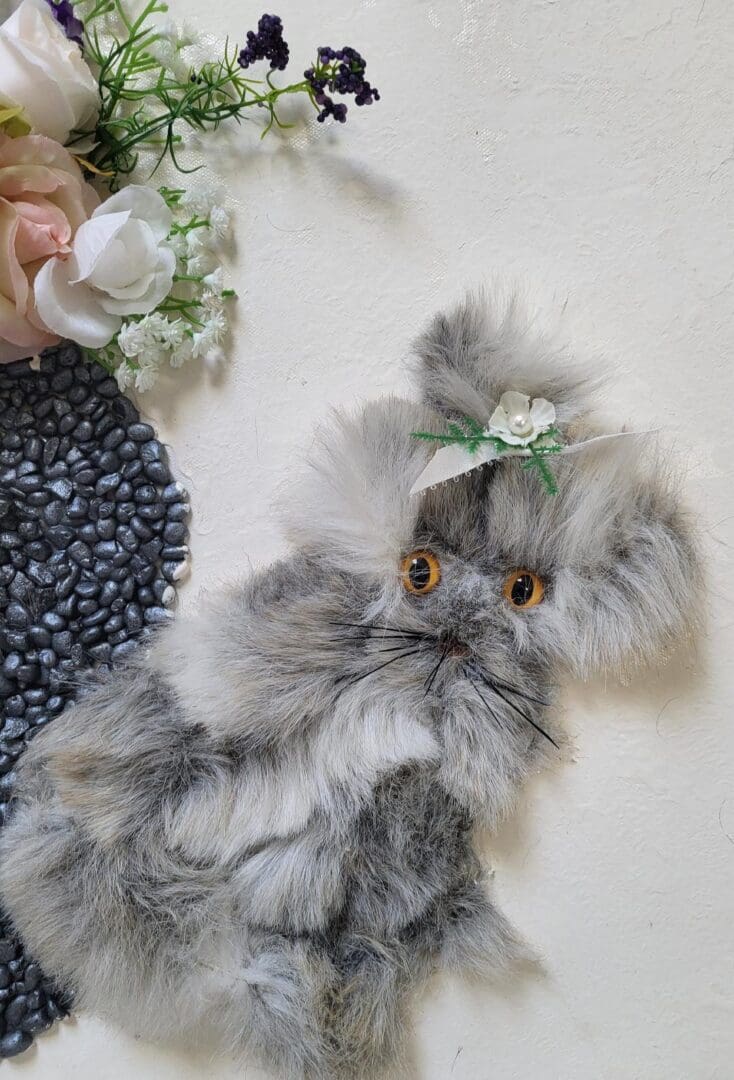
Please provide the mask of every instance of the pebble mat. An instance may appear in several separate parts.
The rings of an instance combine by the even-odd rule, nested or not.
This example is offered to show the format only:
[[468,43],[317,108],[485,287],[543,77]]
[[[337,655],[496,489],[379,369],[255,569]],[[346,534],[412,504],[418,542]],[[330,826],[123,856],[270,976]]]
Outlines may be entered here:
[[[122,660],[158,625],[168,620],[175,597],[175,583],[187,572],[188,507],[186,491],[172,478],[164,449],[151,426],[140,421],[138,411],[101,366],[84,362],[76,346],[66,345],[43,354],[38,371],[26,361],[0,366],[0,826],[5,818],[15,778],[14,765],[33,734],[60,713],[72,693],[74,673],[79,669]],[[0,1059],[27,1050],[35,1036],[68,1012],[69,1001],[53,987],[0,916]]]

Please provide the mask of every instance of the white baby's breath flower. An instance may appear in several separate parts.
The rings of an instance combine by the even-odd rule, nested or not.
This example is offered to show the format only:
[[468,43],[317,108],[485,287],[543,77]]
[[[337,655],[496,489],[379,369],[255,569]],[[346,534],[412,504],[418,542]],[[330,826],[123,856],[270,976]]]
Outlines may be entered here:
[[203,277],[202,283],[207,289],[216,294],[221,294],[224,288],[224,272],[222,266],[217,266],[215,270]]
[[180,347],[185,337],[185,326],[182,319],[177,319],[173,320],[166,320],[166,329],[163,344],[170,349],[175,349]]
[[138,370],[135,377],[135,388],[141,392],[146,392],[152,389],[156,384],[158,377],[158,369],[152,366],[145,365]]
[[138,391],[142,392],[146,392],[151,389],[156,383],[158,379],[160,363],[163,355],[161,350],[149,349],[144,355],[140,357],[138,370],[135,374],[135,386]]
[[214,206],[209,215],[209,221],[211,230],[214,236],[219,240],[224,239],[229,230],[230,224],[230,213],[222,206]]
[[177,26],[178,43],[180,48],[185,48],[193,44],[200,36],[195,26],[188,20],[184,18]]
[[170,365],[174,368],[179,368],[192,359],[194,350],[194,343],[191,336],[185,335],[182,340],[172,351],[169,358]]
[[209,290],[205,290],[200,297],[200,301],[205,311],[211,312],[222,311],[224,304],[224,299],[220,294]]
[[186,80],[190,72],[190,66],[181,57],[176,39],[163,35],[159,40],[152,42],[147,49],[148,53],[166,70],[170,72],[180,81]]
[[204,324],[204,329],[211,337],[213,344],[220,344],[227,332],[229,327],[227,319],[224,310],[213,312]]
[[213,207],[221,202],[221,192],[217,185],[201,183],[184,193],[181,199],[180,205],[189,209],[200,217],[208,217]]
[[139,353],[143,351],[147,345],[148,341],[146,330],[143,324],[145,320],[139,322],[131,322],[123,324],[117,339],[119,348],[123,355],[129,358],[135,358]]
[[213,235],[209,227],[193,228],[187,235],[187,249],[190,254],[194,256],[205,251],[211,251]]
[[197,254],[190,257],[186,260],[186,265],[187,273],[193,276],[199,276],[204,275],[212,271],[216,265],[216,259],[211,251],[204,250]]
[[124,360],[115,370],[115,377],[120,391],[124,393],[132,384],[133,380],[133,371]]
[[186,235],[182,233],[174,233],[169,239],[169,244],[177,258],[182,260],[186,258],[188,251]]
[[204,323],[201,331],[194,333],[192,355],[197,358],[207,356],[214,347],[219,345],[227,332],[228,326],[227,320],[223,311],[213,311]]
[[160,37],[169,41],[175,44],[180,40],[180,34],[178,26],[172,18],[168,16],[159,23],[156,27],[156,32]]
[[166,37],[161,37],[160,39],[153,42],[147,47],[147,52],[164,67],[171,68],[175,58],[175,48],[171,40]]
[[174,348],[182,341],[185,328],[181,319],[172,320],[162,313],[155,311],[135,325],[137,333],[134,339],[134,344],[138,345],[137,354],[153,350],[169,349]]

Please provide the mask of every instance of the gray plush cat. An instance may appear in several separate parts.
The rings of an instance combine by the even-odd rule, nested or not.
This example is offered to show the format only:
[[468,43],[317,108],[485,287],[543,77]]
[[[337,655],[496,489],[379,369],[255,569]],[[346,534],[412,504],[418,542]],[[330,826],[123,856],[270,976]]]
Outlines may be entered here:
[[194,1037],[206,1030],[226,1049],[255,1054],[281,1078],[374,1077],[399,1059],[406,991],[439,967],[491,973],[523,956],[522,941],[490,901],[471,839],[477,826],[493,826],[508,813],[525,777],[551,755],[562,739],[549,711],[558,679],[616,668],[665,651],[690,624],[698,588],[695,552],[659,462],[642,462],[643,441],[632,437],[600,441],[551,461],[558,492],[552,496],[518,458],[488,465],[418,495],[408,494],[436,447],[412,432],[442,433],[451,419],[486,425],[503,391],[512,390],[550,400],[567,443],[589,437],[587,383],[549,344],[526,332],[513,307],[496,318],[471,301],[433,324],[418,344],[424,404],[387,398],[333,424],[287,509],[294,554],[203,605],[194,620],[174,622],[131,667],[105,676],[34,741],[21,763],[13,816],[0,838],[0,897],[27,946],[51,975],[74,992],[78,1004],[149,1038]]

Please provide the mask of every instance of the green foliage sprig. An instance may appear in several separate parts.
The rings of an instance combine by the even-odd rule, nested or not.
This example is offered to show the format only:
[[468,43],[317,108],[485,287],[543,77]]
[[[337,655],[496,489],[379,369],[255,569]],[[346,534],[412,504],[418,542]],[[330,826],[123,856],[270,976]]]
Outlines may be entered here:
[[[167,14],[168,6],[160,0],[149,0],[135,18],[130,15],[125,0],[82,0],[74,6],[83,20],[85,57],[98,71],[101,106],[95,137],[98,145],[85,157],[94,170],[111,176],[110,187],[119,187],[118,177],[127,176],[137,168],[141,151],[156,154],[151,176],[167,155],[180,172],[191,172],[200,166],[188,169],[179,158],[187,129],[199,132],[216,130],[226,119],[242,120],[250,109],[266,109],[267,118],[263,136],[275,126],[288,127],[278,116],[277,105],[283,96],[304,95],[319,112],[319,120],[330,114],[343,121],[347,113],[344,105],[333,106],[324,88],[355,94],[356,104],[366,104],[380,97],[364,79],[364,60],[353,50],[327,51],[300,80],[281,87],[274,84],[272,69],[261,80],[244,75],[242,51],[227,40],[222,56],[197,66],[185,58],[189,41],[173,38],[156,17]],[[276,43],[287,59],[287,46],[279,36]],[[88,139],[89,133],[79,133],[79,142]]]
[[[483,443],[491,443],[498,456],[513,451],[513,456],[517,456],[518,447],[507,443],[501,437],[489,434],[480,423],[469,417],[465,417],[458,423],[449,421],[446,434],[438,434],[421,431],[411,433],[412,437],[427,441],[439,443],[443,446],[452,445],[461,445],[471,454],[476,454]],[[554,477],[544,458],[549,455],[561,452],[564,448],[560,440],[562,435],[554,426],[524,448],[531,455],[522,462],[522,467],[527,470],[535,469],[548,494],[555,495],[559,491]]]

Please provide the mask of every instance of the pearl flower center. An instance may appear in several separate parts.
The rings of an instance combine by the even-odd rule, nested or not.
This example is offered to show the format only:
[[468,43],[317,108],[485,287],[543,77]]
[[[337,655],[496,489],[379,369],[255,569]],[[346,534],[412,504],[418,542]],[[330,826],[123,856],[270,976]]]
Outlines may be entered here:
[[521,437],[529,435],[533,430],[533,424],[529,412],[521,412],[509,417],[508,424],[510,431],[515,435]]

